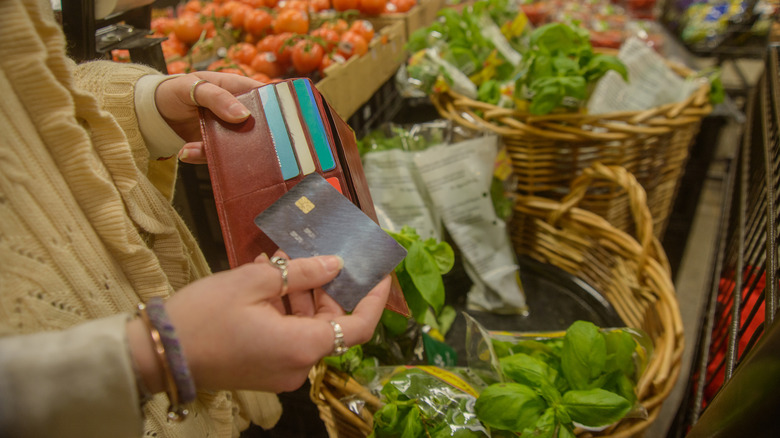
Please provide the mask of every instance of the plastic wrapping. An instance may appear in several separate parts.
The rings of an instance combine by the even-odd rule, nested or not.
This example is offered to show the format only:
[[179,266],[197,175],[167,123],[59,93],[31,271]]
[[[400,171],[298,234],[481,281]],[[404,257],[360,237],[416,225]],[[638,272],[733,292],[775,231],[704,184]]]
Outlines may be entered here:
[[[568,401],[577,400],[586,407],[569,408],[565,414],[570,416],[572,421],[568,426],[559,419],[567,417],[560,413],[556,414],[557,427],[577,427],[598,431],[623,418],[647,418],[647,410],[636,400],[635,383],[645,371],[653,350],[651,339],[642,331],[629,328],[598,328],[590,323],[577,321],[567,331],[535,333],[503,332],[489,331],[468,315],[464,315],[467,322],[466,343],[467,363],[470,370],[493,388],[501,388],[505,385],[517,385],[532,389],[541,396],[542,403],[534,399],[536,409],[526,408],[536,414],[536,421],[522,426],[533,430],[548,426],[543,418],[547,409],[558,409]],[[606,400],[614,412],[600,418],[598,409],[588,410],[587,405],[595,400]],[[497,415],[488,408],[477,406],[480,418],[489,424]],[[486,405],[490,398],[489,394],[484,401]]]
[[469,306],[482,310],[512,314],[522,314],[527,312],[518,266],[504,222],[510,218],[515,179],[508,158],[497,136],[471,132],[455,127],[448,121],[437,121],[408,127],[389,126],[361,140],[364,167],[380,225],[393,233],[407,225],[415,228],[422,239],[441,236],[439,227],[442,222],[464,256],[464,268],[474,284],[468,296]]
[[381,394],[380,399],[386,404],[375,413],[373,436],[377,438],[404,436],[456,437],[490,437],[488,430],[483,426],[474,413],[474,406],[479,393],[486,385],[466,368],[445,368],[430,366],[404,366],[402,367],[378,367],[374,380],[359,382],[376,394]]

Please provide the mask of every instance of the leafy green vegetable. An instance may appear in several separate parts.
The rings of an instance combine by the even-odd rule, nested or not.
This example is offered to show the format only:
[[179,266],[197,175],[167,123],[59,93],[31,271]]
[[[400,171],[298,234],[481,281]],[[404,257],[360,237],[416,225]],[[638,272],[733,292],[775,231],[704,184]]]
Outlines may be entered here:
[[528,385],[532,387],[540,387],[544,385],[549,385],[554,386],[559,379],[559,375],[556,369],[541,360],[528,355],[520,353],[500,359],[500,364],[502,372],[509,378],[516,382]]
[[573,421],[577,422],[586,426],[597,427],[611,424],[622,418],[631,408],[631,403],[623,397],[608,391],[598,388],[586,390],[573,390],[565,393],[561,403]]
[[601,375],[605,368],[606,358],[606,343],[598,327],[589,322],[577,321],[569,327],[566,333],[561,359],[561,365],[563,373],[574,389],[586,389],[591,388],[592,383]]
[[[422,241],[416,231],[410,227],[404,226],[398,233],[387,231],[396,241],[407,249],[408,253],[406,257],[396,268],[396,273],[413,317],[418,322],[430,325],[444,335],[447,330],[442,330],[444,325],[450,326],[454,311],[445,306],[445,294],[443,281],[441,276],[447,273],[454,265],[454,253],[450,245],[445,242],[438,242],[432,238]],[[429,309],[432,309],[433,317],[428,316]],[[447,315],[444,320],[439,319],[443,315]]]
[[530,48],[525,54],[525,68],[520,72],[515,89],[518,98],[530,100],[529,111],[533,114],[546,114],[561,106],[575,106],[588,98],[588,86],[598,80],[609,70],[614,70],[627,80],[627,71],[624,64],[614,56],[594,53],[586,30],[561,23],[551,23],[535,29],[530,38]]
[[[386,404],[374,415],[374,428],[372,434],[375,438],[406,437],[458,437],[467,438],[488,437],[487,432],[471,411],[475,397],[446,381],[446,377],[439,378],[419,367],[412,367],[393,374],[381,389],[381,394]],[[439,376],[447,375],[449,371],[439,369]],[[462,376],[454,376],[457,380]]]
[[[490,339],[498,357],[501,373],[508,383],[492,385],[478,398],[476,412],[481,421],[493,427],[529,436],[560,437],[573,437],[573,422],[590,427],[598,427],[611,424],[623,418],[636,403],[635,383],[641,364],[637,361],[638,339],[632,330],[620,329],[602,330],[590,322],[576,321],[567,330],[564,336],[513,341]],[[541,405],[521,403],[532,393],[541,401]],[[520,402],[510,404],[511,397],[517,397]],[[537,418],[533,423],[525,422],[530,417]],[[520,423],[512,423],[514,417]]]
[[522,431],[527,428],[533,427],[546,409],[546,405],[543,399],[530,387],[516,383],[501,383],[491,385],[482,392],[475,405],[475,411],[479,419],[487,425],[500,429],[515,431]]

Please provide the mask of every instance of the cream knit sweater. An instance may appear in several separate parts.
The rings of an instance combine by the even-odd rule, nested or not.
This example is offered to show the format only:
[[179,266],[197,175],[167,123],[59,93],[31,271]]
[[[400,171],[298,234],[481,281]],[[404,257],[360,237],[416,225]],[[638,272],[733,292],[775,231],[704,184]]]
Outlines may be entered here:
[[[175,161],[151,162],[138,126],[134,105],[134,84],[141,76],[160,73],[146,67],[97,62],[76,67],[66,58],[63,34],[52,17],[46,0],[4,0],[0,1],[0,213],[0,336],[61,330],[91,320],[134,311],[137,302],[156,296],[166,297],[210,270],[189,231],[170,204]],[[252,420],[265,427],[272,425],[281,413],[277,398],[269,393],[201,393],[193,408],[196,412],[180,425],[165,424],[166,396],[158,395],[145,409],[147,436],[169,437],[234,436]]]

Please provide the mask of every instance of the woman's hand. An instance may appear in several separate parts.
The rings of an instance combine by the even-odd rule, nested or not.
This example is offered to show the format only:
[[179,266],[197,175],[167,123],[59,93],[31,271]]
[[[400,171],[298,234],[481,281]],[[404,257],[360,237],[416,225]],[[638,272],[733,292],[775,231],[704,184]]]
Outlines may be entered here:
[[194,90],[194,97],[199,105],[208,108],[222,120],[233,123],[241,122],[250,115],[248,110],[233,96],[263,85],[261,82],[236,74],[205,71],[200,71],[164,80],[157,88],[155,95],[155,102],[159,112],[173,130],[187,142],[178,156],[183,161],[195,164],[201,164],[206,162],[200,129],[197,105],[191,98],[190,93],[194,84],[201,79],[207,81],[197,85]]
[[[294,315],[285,315],[281,301],[282,280],[280,270],[269,263],[263,254],[255,262],[199,280],[176,293],[165,305],[175,328],[198,389],[251,389],[278,392],[294,390],[303,384],[311,367],[323,357],[333,353],[335,336],[330,321],[334,320],[342,326],[346,345],[350,346],[368,341],[379,321],[389,293],[390,281],[387,277],[364,298],[349,316],[320,287],[335,278],[344,262],[337,256],[324,256],[291,260],[288,264],[288,293]],[[145,369],[156,364],[149,335],[139,321],[133,321],[130,328],[131,348],[149,388],[158,391],[163,389],[160,369]]]

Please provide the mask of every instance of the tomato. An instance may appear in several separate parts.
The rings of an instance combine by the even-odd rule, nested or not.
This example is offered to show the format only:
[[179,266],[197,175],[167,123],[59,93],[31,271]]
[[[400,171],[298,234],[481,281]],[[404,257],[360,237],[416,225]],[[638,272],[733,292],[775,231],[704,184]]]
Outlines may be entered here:
[[358,6],[358,10],[362,13],[370,15],[377,15],[382,13],[387,3],[387,0],[359,0]]
[[273,17],[267,12],[263,10],[251,10],[246,13],[244,24],[244,29],[249,33],[256,36],[261,36],[267,34],[271,30],[273,22]]
[[202,7],[200,13],[203,16],[209,18],[215,16],[216,16],[216,12],[218,8],[216,4],[212,3],[205,3]]
[[341,38],[341,40],[338,46],[338,51],[346,60],[353,56],[360,56],[364,54],[368,51],[368,45],[363,37],[353,32],[347,31]]
[[299,10],[303,12],[308,12],[309,6],[308,1],[300,0],[283,0],[278,3],[279,9],[295,9]]
[[337,46],[340,40],[340,34],[334,30],[325,27],[321,27],[311,32],[312,36],[322,39],[324,43],[324,48],[326,52],[330,52],[333,48]]
[[161,45],[165,59],[175,56],[182,56],[186,55],[188,51],[188,47],[180,40],[176,36],[174,32],[168,35],[167,39],[161,42]]
[[183,15],[176,19],[173,32],[181,42],[190,45],[198,41],[203,30],[203,25],[198,17],[194,15]]
[[167,64],[167,73],[173,75],[171,74],[176,74],[185,73],[189,72],[190,67],[187,62],[180,60],[176,60],[178,61],[173,61]]
[[222,4],[217,8],[216,13],[217,17],[229,18],[232,14],[235,9],[243,6],[243,4],[236,0],[231,0]]
[[311,10],[315,12],[320,12],[326,10],[331,9],[331,0],[310,0],[310,2]]
[[250,76],[252,80],[253,79],[264,84],[268,84],[271,80],[271,78],[267,75],[263,73],[254,73],[254,74]]
[[349,29],[349,31],[356,33],[364,38],[365,41],[370,44],[375,34],[374,27],[370,21],[366,20],[357,20],[352,23]]
[[357,10],[359,5],[360,0],[332,0],[332,4],[334,9],[338,11],[344,11],[353,9]]
[[245,18],[249,11],[252,11],[252,8],[245,4],[241,3],[234,8],[230,15],[230,22],[233,28],[238,29],[242,29],[243,27]]
[[331,65],[344,63],[346,61],[342,55],[337,53],[324,56],[318,68],[320,75],[325,76],[325,70],[331,66]]
[[189,12],[199,13],[201,10],[202,5],[201,4],[200,0],[190,0],[186,2],[183,9]]
[[129,50],[125,49],[118,49],[111,51],[112,59],[115,62],[130,62],[130,55]]
[[307,75],[318,68],[322,60],[324,54],[324,50],[322,46],[307,40],[299,40],[294,46],[292,52],[292,64],[298,74],[303,75]]
[[255,9],[265,7],[266,5],[264,0],[243,0],[244,3],[249,5],[250,6]]
[[346,32],[349,28],[349,25],[347,21],[343,19],[337,19],[335,20],[327,21],[321,25],[321,28],[332,29],[336,31],[340,36]]
[[395,6],[395,12],[399,13],[403,13],[407,12],[417,5],[417,0],[390,0],[389,5]]
[[279,45],[275,53],[277,57],[278,61],[281,65],[286,67],[290,65],[291,61],[292,51],[294,44],[295,34],[288,32],[279,35]]
[[270,8],[274,8],[277,6],[278,2],[278,0],[265,0],[264,2],[266,7]]
[[175,25],[176,21],[174,18],[164,17],[159,17],[151,20],[151,26],[150,26],[153,31],[162,35],[168,35],[173,32]]
[[295,9],[284,9],[279,12],[274,21],[273,26],[274,33],[278,34],[286,32],[290,32],[300,34],[307,34],[309,29],[309,21],[308,14],[302,11]]
[[255,57],[250,66],[256,73],[266,74],[269,78],[281,77],[285,71],[279,64],[275,55],[270,52],[260,52]]
[[224,59],[220,59],[211,63],[207,68],[208,71],[219,71],[224,68],[228,68],[228,66],[232,66],[233,64],[228,60]]
[[215,71],[229,73],[233,73],[238,74],[244,76],[249,76],[252,74],[257,73],[251,67],[251,66],[239,63],[236,63],[226,59],[221,59],[210,64],[206,69],[210,71]]
[[209,19],[204,23],[205,37],[208,38],[213,38],[216,34],[216,26],[214,20]]
[[268,52],[277,53],[280,47],[282,42],[281,38],[277,35],[268,35],[260,40],[256,45],[258,52]]
[[229,47],[227,53],[227,57],[239,63],[250,64],[258,52],[257,48],[253,45],[248,43],[238,43]]

